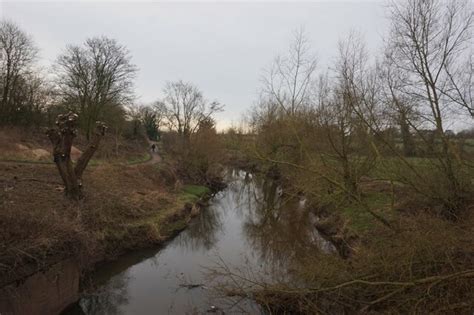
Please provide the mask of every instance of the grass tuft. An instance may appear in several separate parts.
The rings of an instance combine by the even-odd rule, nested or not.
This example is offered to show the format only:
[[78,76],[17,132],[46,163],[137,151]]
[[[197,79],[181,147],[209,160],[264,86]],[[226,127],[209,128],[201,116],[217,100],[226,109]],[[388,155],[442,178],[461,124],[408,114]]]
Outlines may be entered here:
[[195,197],[200,198],[209,193],[211,191],[207,187],[199,185],[184,185],[182,189],[182,191],[186,194],[191,195]]

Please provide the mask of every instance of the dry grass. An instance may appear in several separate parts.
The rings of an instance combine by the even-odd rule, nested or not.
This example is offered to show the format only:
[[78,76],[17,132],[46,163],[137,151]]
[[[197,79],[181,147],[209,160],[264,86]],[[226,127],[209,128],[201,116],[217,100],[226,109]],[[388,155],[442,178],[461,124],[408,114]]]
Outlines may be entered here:
[[183,212],[185,201],[180,191],[175,191],[161,180],[155,165],[138,165],[134,166],[116,165],[105,165],[89,168],[86,172],[84,180],[86,198],[74,204],[63,197],[61,181],[56,169],[53,165],[39,165],[0,163],[0,285],[21,277],[60,259],[74,255],[86,267],[97,261],[118,255],[129,248],[159,243],[165,239],[178,228],[183,226],[187,213]]
[[[51,145],[45,133],[46,129],[29,129],[14,127],[4,127],[0,129],[0,160],[12,160],[31,161],[52,162],[51,151]],[[121,137],[116,137],[109,133],[104,137],[99,148],[94,157],[94,160],[124,162],[132,162],[144,159],[144,155],[146,155],[148,150],[148,144],[144,138],[132,140]],[[86,147],[88,142],[83,135],[79,135],[75,140],[74,144],[75,150],[79,150],[77,154]]]
[[8,128],[4,127],[0,129],[0,159],[7,160],[29,160],[44,161],[49,159],[48,153],[49,151],[47,147],[48,143],[46,137],[42,138],[38,137],[38,133],[44,136],[44,133],[39,130],[28,130],[20,128]]
[[[258,283],[261,289],[252,292],[259,303],[268,308],[271,313],[286,314],[471,314],[474,309],[474,225],[474,215],[465,216],[462,223],[454,223],[422,213],[409,217],[401,218],[400,226],[404,227],[397,232],[375,228],[362,239],[353,256],[349,259],[342,259],[338,256],[321,253],[307,253],[303,259],[294,262],[295,270],[293,279],[287,283],[269,284]],[[239,292],[239,288],[230,288],[232,294],[249,294],[249,292]]]
[[[419,197],[407,186],[367,177],[362,178],[359,186],[363,199],[370,209],[390,220],[393,230],[386,227],[372,217],[358,204],[343,200],[338,194],[333,198],[320,201],[325,190],[318,190],[320,184],[313,174],[304,171],[298,172],[282,168],[283,185],[288,192],[296,195],[301,190],[321,213],[335,219],[328,222],[336,237],[341,237],[352,250],[351,256],[342,258],[336,254],[307,251],[294,260],[290,270],[291,277],[287,282],[263,281],[258,278],[245,278],[242,286],[242,274],[233,274],[228,270],[223,270],[222,274],[232,278],[229,286],[224,289],[227,293],[253,297],[272,314],[474,314],[474,207],[466,207],[457,220],[446,220],[424,199]],[[346,235],[345,229],[351,237],[355,231],[357,238],[353,243]]]

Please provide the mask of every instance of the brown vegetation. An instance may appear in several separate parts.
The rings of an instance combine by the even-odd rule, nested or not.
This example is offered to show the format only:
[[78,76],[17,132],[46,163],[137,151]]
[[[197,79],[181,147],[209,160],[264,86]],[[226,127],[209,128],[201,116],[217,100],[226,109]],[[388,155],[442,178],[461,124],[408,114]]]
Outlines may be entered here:
[[[473,144],[472,132],[455,133],[446,127],[462,119],[471,119],[474,111],[472,40],[474,18],[471,1],[431,1],[403,0],[389,5],[391,26],[383,53],[372,59],[361,37],[354,33],[340,41],[336,61],[327,72],[317,73],[317,61],[302,30],[297,32],[287,55],[277,57],[262,79],[261,99],[249,114],[247,134],[233,130],[222,136],[217,134],[213,114],[223,109],[220,103],[207,101],[195,85],[182,81],[168,82],[163,90],[164,98],[150,106],[130,108],[133,98],[133,80],[136,70],[128,50],[113,39],[98,37],[86,40],[83,46],[69,46],[56,62],[56,80],[49,85],[33,68],[37,51],[31,38],[12,23],[0,22],[0,85],[0,124],[51,127],[55,115],[72,109],[81,115],[76,153],[85,152],[86,164],[78,153],[79,177],[94,151],[86,148],[96,120],[105,120],[111,131],[96,156],[102,163],[84,172],[86,198],[72,204],[62,197],[63,188],[52,165],[0,163],[0,286],[65,257],[74,256],[86,266],[135,246],[160,242],[182,226],[195,195],[181,192],[186,182],[220,188],[222,163],[229,160],[240,167],[255,169],[280,182],[287,196],[305,196],[309,210],[319,219],[314,225],[337,249],[337,253],[309,252],[293,261],[291,280],[283,283],[262,283],[247,279],[259,288],[251,291],[257,301],[278,313],[471,313],[474,308],[474,286]],[[6,129],[0,135],[1,159],[48,159],[48,144],[33,131],[27,137]],[[131,166],[117,163],[139,158],[148,144],[144,132],[153,140],[158,139],[160,127],[168,127],[162,138],[164,163]],[[67,150],[53,152],[56,160],[73,148],[69,142]],[[234,287],[231,292],[248,296],[249,292]],[[229,277],[242,277],[228,272]]]
[[[51,144],[45,133],[46,130],[34,128],[8,127],[0,127],[0,160],[5,161],[17,161],[30,162],[53,163]],[[124,136],[117,137],[111,132],[107,132],[103,138],[99,147],[92,160],[92,164],[103,163],[131,163],[141,161],[149,157],[145,149],[148,144],[143,135],[139,135],[135,138],[128,138]],[[72,159],[76,162],[80,155],[87,147],[88,141],[80,132],[75,139],[71,152]]]
[[461,226],[422,213],[408,218],[400,218],[403,229],[395,234],[385,229],[376,229],[362,239],[353,258],[349,260],[343,260],[318,253],[308,253],[305,259],[295,265],[295,276],[305,280],[303,287],[295,287],[291,282],[264,286],[262,290],[255,291],[257,300],[274,312],[306,314],[343,312],[354,313],[386,313],[395,314],[418,313],[469,314],[474,306],[474,297],[472,289],[474,282],[474,270],[472,266],[474,252],[472,234],[472,218],[468,218]]
[[185,209],[185,203],[196,201],[195,197],[164,183],[156,165],[101,165],[85,170],[84,179],[89,183],[85,188],[86,198],[77,203],[71,203],[63,197],[61,181],[53,165],[0,163],[1,202],[0,207],[0,286],[32,273],[64,258],[73,256],[85,267],[90,267],[94,262],[115,257],[128,249],[160,243],[179,229],[183,228],[188,214]]
[[[312,251],[293,262],[294,272],[288,281],[279,284],[244,279],[255,286],[252,292],[258,301],[276,313],[434,313],[470,313],[474,308],[474,276],[473,219],[472,152],[466,145],[466,134],[457,136],[445,127],[462,117],[470,120],[472,112],[472,77],[462,69],[472,69],[469,44],[472,40],[473,10],[467,1],[420,1],[408,0],[392,3],[390,12],[392,25],[384,54],[373,63],[360,35],[353,33],[340,42],[337,59],[330,71],[316,76],[315,60],[303,33],[297,33],[287,55],[276,59],[272,68],[264,74],[261,100],[249,115],[250,134],[240,137],[240,145],[252,164],[257,164],[259,170],[279,181],[288,196],[305,196],[309,205],[307,209],[319,217],[314,227],[337,248],[338,255]],[[231,288],[231,293],[250,294],[244,287]],[[228,273],[233,279],[242,276]]]

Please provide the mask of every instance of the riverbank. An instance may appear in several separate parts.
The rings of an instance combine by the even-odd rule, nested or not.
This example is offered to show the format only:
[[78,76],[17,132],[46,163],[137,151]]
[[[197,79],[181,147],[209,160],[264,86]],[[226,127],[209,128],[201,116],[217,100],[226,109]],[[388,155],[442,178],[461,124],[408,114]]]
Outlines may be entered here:
[[[279,198],[291,200],[295,198],[304,204],[304,212],[312,214],[311,228],[335,247],[335,251],[305,249],[298,255],[290,255],[291,279],[276,283],[264,279],[258,281],[241,273],[233,274],[224,269],[222,273],[232,279],[237,278],[249,286],[230,284],[222,291],[230,295],[251,296],[264,308],[274,313],[309,314],[332,313],[417,313],[471,314],[474,309],[474,297],[472,289],[474,282],[474,218],[472,201],[466,205],[465,209],[454,221],[440,215],[436,205],[416,197],[408,186],[380,179],[374,174],[360,178],[358,186],[362,202],[355,202],[331,191],[318,194],[314,193],[318,183],[308,171],[290,167],[260,164],[256,168],[263,177],[273,179],[274,185],[279,185]],[[286,219],[280,215],[279,204],[268,206],[268,217],[276,217],[281,225]],[[370,212],[387,220],[388,226]],[[269,199],[274,201],[273,193]]]
[[[74,204],[64,198],[60,179],[53,165],[0,163],[0,178],[3,188],[0,192],[1,199],[0,224],[0,288],[10,286],[21,286],[24,280],[39,272],[43,272],[65,260],[73,260],[81,274],[91,270],[99,263],[114,259],[129,250],[159,245],[174,236],[179,231],[185,228],[191,217],[198,212],[196,205],[210,194],[210,190],[203,186],[185,185],[167,178],[163,174],[169,172],[165,164],[145,164],[139,165],[109,164],[99,165],[86,171],[84,179],[86,198]],[[8,314],[8,308],[0,311]],[[8,305],[3,303],[4,309]]]
[[217,193],[181,233],[163,246],[130,252],[113,261],[100,266],[91,276],[88,282],[90,289],[85,291],[81,299],[65,314],[166,314],[203,314],[207,313],[228,314],[261,314],[262,310],[251,298],[235,299],[220,295],[215,289],[226,281],[212,271],[218,271],[219,262],[240,270],[250,268],[258,274],[271,277],[285,273],[284,262],[286,257],[301,250],[301,242],[310,247],[312,242],[306,235],[308,222],[302,213],[295,215],[291,205],[281,212],[281,217],[292,218],[291,223],[282,226],[272,220],[265,219],[266,202],[261,198],[266,186],[262,179],[238,170],[227,169],[224,177],[227,187]]

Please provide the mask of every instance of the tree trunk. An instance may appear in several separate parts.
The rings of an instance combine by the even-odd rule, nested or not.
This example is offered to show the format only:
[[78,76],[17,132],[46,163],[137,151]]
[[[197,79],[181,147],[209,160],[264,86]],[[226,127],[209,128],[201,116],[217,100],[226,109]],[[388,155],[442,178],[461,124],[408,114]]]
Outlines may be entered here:
[[400,127],[401,136],[403,145],[403,152],[404,156],[409,157],[411,157],[415,155],[415,147],[413,138],[410,132],[410,128],[408,123],[407,120],[407,116],[404,110],[403,109],[400,113],[399,121]]
[[65,186],[65,194],[69,199],[78,200],[83,198],[82,185],[82,175],[88,163],[97,149],[101,139],[105,134],[106,126],[100,122],[96,122],[96,130],[91,141],[89,143],[88,147],[82,154],[74,167],[70,156],[73,140],[77,134],[76,124],[78,116],[70,111],[67,115],[59,115],[56,121],[57,129],[50,129],[47,134],[53,146],[53,153],[54,161],[56,165]]
[[4,79],[4,83],[2,97],[2,111],[3,121],[5,124],[8,120],[10,108],[9,107],[9,93],[10,89],[11,73],[11,63],[9,55],[7,55],[7,65],[6,74]]
[[349,199],[350,198],[354,198],[354,196],[358,196],[358,186],[356,181],[352,173],[351,167],[350,167],[348,158],[345,155],[342,160],[343,176],[344,186],[348,194]]

